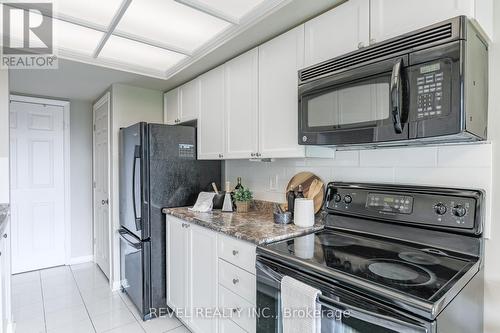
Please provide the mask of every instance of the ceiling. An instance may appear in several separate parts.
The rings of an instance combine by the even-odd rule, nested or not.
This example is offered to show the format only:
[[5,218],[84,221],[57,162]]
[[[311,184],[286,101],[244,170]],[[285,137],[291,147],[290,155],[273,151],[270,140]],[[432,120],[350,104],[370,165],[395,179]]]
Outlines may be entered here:
[[[196,55],[211,46],[219,44],[252,22],[263,17],[290,0],[84,0],[52,0],[53,8],[30,11],[30,22],[42,22],[42,16],[52,17],[53,35],[53,45],[59,57],[133,72],[159,78],[168,78],[176,72],[176,66],[180,64],[186,65]],[[17,10],[11,11],[10,17],[13,27],[22,26],[23,13],[19,3]],[[10,39],[19,43],[23,40],[23,29],[10,29]],[[31,37],[42,47],[41,40]],[[15,3],[9,7],[16,9]]]
[[[278,8],[250,24],[244,25],[238,33],[233,35],[222,43],[206,48],[202,47],[200,52],[192,55],[189,62],[182,61],[175,66],[175,72],[167,79],[162,79],[130,70],[106,68],[99,64],[79,59],[75,60],[59,59],[58,69],[20,69],[10,70],[10,90],[17,93],[68,99],[79,99],[93,101],[106,89],[113,83],[123,83],[162,91],[166,91],[183,83],[268,40],[341,3],[346,0],[295,0],[283,2]],[[226,0],[197,0],[206,3],[218,3]],[[130,49],[126,48],[121,52],[128,55]],[[73,0],[59,0],[66,2],[73,2]],[[187,3],[193,0],[181,0]],[[135,1],[149,1],[147,0],[131,0]],[[235,3],[241,0],[231,0]]]

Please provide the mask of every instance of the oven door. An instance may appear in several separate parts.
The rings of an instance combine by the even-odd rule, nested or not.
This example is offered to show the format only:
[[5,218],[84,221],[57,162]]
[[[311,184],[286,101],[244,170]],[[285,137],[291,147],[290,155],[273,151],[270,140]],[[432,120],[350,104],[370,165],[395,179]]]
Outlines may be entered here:
[[405,140],[409,138],[407,122],[408,106],[407,98],[408,84],[406,69],[408,65],[408,56],[404,55],[317,79],[300,85],[299,90],[299,144],[308,145],[330,145],[365,144]]
[[283,333],[280,289],[282,276],[287,275],[320,290],[322,294],[318,299],[321,309],[322,316],[321,321],[321,333],[435,333],[435,324],[413,317],[367,298],[361,295],[330,285],[311,276],[259,256],[257,260],[257,318],[257,333]]

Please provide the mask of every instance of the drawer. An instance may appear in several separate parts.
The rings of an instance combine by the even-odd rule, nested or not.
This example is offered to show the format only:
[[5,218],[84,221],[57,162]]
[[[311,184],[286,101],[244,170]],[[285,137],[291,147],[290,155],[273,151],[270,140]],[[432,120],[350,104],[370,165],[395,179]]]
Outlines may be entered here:
[[256,319],[254,313],[254,306],[250,303],[241,297],[220,285],[219,286],[219,307],[225,310],[225,312],[232,311],[230,319],[235,323],[246,331],[250,333],[256,333]]
[[255,305],[256,303],[256,277],[252,274],[221,259],[219,259],[219,283],[228,289],[240,296],[244,298],[252,304]]
[[247,332],[232,321],[233,320],[227,319],[222,319],[218,322],[220,323],[219,328],[219,333],[247,333]]
[[235,265],[248,271],[253,274],[255,274],[255,263],[256,251],[255,253],[256,246],[247,242],[239,240],[230,237],[224,236],[218,237],[218,253],[219,257]]

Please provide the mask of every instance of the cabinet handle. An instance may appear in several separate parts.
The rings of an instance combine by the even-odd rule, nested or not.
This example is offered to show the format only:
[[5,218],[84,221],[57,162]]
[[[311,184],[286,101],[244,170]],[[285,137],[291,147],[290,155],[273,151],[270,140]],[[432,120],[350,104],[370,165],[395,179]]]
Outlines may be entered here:
[[241,308],[239,307],[235,308],[233,308],[232,311],[234,313],[240,312],[241,310]]
[[256,156],[259,157],[262,155],[260,153],[256,153]]
[[186,224],[186,228],[189,228],[190,226],[190,224]]
[[232,252],[233,256],[234,256],[238,255],[239,251],[237,250],[233,250]]
[[5,235],[4,233],[3,238],[7,238],[8,237],[6,233]]
[[238,278],[234,278],[232,281],[234,285],[238,284],[239,283],[239,279]]
[[255,153],[251,153],[251,156],[254,157],[255,155]]

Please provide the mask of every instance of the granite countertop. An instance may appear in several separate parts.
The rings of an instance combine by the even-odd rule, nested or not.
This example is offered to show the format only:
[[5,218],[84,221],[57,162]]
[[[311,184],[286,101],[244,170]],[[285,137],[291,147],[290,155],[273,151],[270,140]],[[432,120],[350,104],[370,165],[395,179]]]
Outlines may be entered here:
[[9,208],[10,208],[9,204],[6,204],[0,203],[0,235],[3,234],[5,228],[7,223],[6,222],[9,215]]
[[216,210],[206,213],[192,212],[186,207],[180,207],[178,208],[164,208],[162,212],[213,230],[235,238],[251,242],[257,245],[262,245],[322,230],[324,226],[322,217],[318,215],[314,226],[306,228],[299,227],[293,224],[281,225],[274,223],[273,217],[272,208],[268,207],[262,208],[254,208],[247,213],[229,213]]

